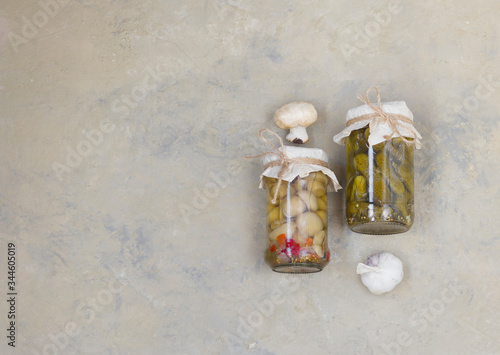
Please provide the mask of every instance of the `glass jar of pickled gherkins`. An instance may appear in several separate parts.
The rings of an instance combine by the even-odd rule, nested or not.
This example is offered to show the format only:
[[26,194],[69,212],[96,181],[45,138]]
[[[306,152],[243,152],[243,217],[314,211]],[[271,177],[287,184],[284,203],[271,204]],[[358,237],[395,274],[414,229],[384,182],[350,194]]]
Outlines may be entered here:
[[405,143],[398,137],[378,144],[372,147],[367,143],[370,127],[352,131],[346,142],[346,221],[351,230],[361,233],[370,234],[388,234],[401,233],[410,229],[414,219],[414,199],[413,146]]
[[366,96],[366,104],[349,111],[346,120],[346,128],[334,138],[335,142],[346,144],[346,220],[350,229],[355,232],[369,234],[393,234],[408,231],[412,226],[414,219],[414,148],[420,148],[420,136],[413,126],[413,115],[404,102],[398,102],[378,103],[378,107],[372,105]]
[[[285,170],[278,162],[282,159],[275,155],[268,155],[264,157],[265,170],[261,177],[261,188],[266,188],[266,232],[265,261],[275,272],[292,273],[311,273],[320,271],[329,263],[330,255],[328,244],[327,191],[337,190],[340,186],[333,172],[327,168],[328,157],[325,152],[319,149],[292,147],[285,147],[286,155],[291,164]],[[320,165],[312,164],[314,160]]]

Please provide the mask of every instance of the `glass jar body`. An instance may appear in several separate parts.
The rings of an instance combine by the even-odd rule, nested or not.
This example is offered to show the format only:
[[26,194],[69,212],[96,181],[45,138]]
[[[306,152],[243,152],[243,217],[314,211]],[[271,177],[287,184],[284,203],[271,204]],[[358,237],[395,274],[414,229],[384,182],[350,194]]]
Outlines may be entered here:
[[414,170],[413,166],[414,146],[406,143],[399,137],[372,146],[368,145],[369,126],[352,132],[346,139],[346,220],[350,229],[355,232],[367,234],[392,234],[406,232],[411,228],[414,218]]
[[[303,178],[297,177],[292,182],[282,181],[279,189],[277,178],[262,177],[266,186],[267,202],[267,216],[266,220],[267,236],[267,244],[265,254],[265,261],[275,272],[292,273],[311,273],[320,271],[329,263],[330,253],[328,247],[327,222],[327,190],[328,178],[321,172],[314,172]],[[276,203],[272,202],[276,189],[278,189]]]

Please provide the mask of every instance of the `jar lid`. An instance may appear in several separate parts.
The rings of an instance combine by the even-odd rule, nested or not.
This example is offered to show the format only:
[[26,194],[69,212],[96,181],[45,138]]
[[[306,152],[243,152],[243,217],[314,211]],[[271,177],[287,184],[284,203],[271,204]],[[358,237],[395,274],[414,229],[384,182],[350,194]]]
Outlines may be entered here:
[[[413,122],[413,115],[407,105],[405,101],[393,101],[391,102],[387,102],[381,103],[382,109],[387,113],[392,114],[396,114],[401,115],[407,117]],[[375,113],[375,112],[372,108],[365,104],[351,109],[347,112],[346,119],[346,124],[349,120],[365,115]]]
[[[285,146],[286,155],[291,159],[298,158],[311,158],[320,160],[328,164],[328,156],[326,152],[321,149],[315,148],[309,148],[290,146]],[[263,165],[266,165],[270,162],[278,160],[277,156],[273,154],[270,154],[263,157]],[[282,152],[281,148],[278,149]]]
[[378,144],[387,140],[387,137],[409,137],[415,139],[415,147],[419,150],[421,146],[420,139],[422,138],[413,125],[413,115],[404,101],[395,101],[391,102],[385,102],[380,104],[383,111],[387,114],[403,116],[400,120],[396,120],[394,124],[397,128],[395,131],[394,126],[384,120],[380,120],[372,122],[373,116],[376,112],[372,108],[365,104],[349,110],[346,116],[346,127],[339,133],[333,137],[334,142],[345,146],[345,139],[354,131],[370,125],[370,135],[368,141],[371,146]]
[[[291,162],[285,174],[281,177],[283,181],[291,182],[297,177],[306,177],[311,173],[321,171],[328,177],[329,181],[327,187],[327,191],[336,191],[342,188],[337,179],[333,171],[327,167],[320,165],[300,163],[295,163]],[[286,155],[289,159],[300,158],[313,158],[328,163],[328,156],[326,152],[321,149],[313,148],[306,148],[290,146],[285,146]],[[263,180],[264,176],[273,178],[277,178],[281,168],[280,166],[271,166],[266,168],[260,177],[259,188],[265,188],[265,184]],[[263,157],[264,166],[273,161],[280,160],[275,154],[268,154]]]

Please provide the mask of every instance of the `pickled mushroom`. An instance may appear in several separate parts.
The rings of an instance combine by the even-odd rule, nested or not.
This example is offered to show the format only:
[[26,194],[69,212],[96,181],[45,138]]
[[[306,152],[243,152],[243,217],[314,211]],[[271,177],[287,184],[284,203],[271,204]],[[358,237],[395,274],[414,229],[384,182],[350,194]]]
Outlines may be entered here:
[[325,227],[327,224],[327,214],[326,210],[319,210],[315,212],[322,220]]
[[314,244],[313,246],[314,250],[319,257],[323,257],[324,255],[324,251],[322,247],[322,246]]
[[306,205],[303,200],[299,196],[295,195],[288,199],[284,198],[281,203],[283,212],[284,215],[291,218],[295,217],[300,214],[306,210]]
[[328,177],[322,172],[312,172],[305,178],[309,181],[318,181],[328,185],[329,182]]
[[266,217],[267,223],[267,224],[271,224],[275,221],[280,219],[280,208],[278,207],[273,207],[267,214],[267,219]]
[[[283,181],[280,185],[278,191],[277,197],[280,198],[282,198],[286,196],[287,194],[287,183]],[[271,195],[271,196],[275,196],[276,190],[278,186],[278,184],[273,184],[270,191]]]
[[285,223],[280,226],[272,231],[269,235],[269,239],[272,241],[276,241],[279,235],[284,234],[287,238],[291,238],[296,229],[296,225],[292,222],[289,224]]
[[321,231],[315,234],[313,240],[313,245],[321,245],[323,242],[325,238],[326,234],[325,230],[321,230]]
[[[327,199],[325,198],[318,198],[318,210],[322,210],[326,211],[327,209]],[[323,196],[326,197],[326,196],[327,195]]]
[[302,199],[306,206],[308,210],[315,212],[318,208],[318,200],[315,195],[310,193],[307,191],[299,191],[298,196]]
[[326,193],[325,184],[317,180],[313,180],[315,181],[311,181],[307,182],[307,186],[306,187],[307,191],[308,191],[319,197],[326,195]]
[[318,232],[322,230],[324,225],[323,221],[319,215],[313,212],[306,212],[299,215],[296,220],[296,226],[304,233],[308,236],[314,236]]

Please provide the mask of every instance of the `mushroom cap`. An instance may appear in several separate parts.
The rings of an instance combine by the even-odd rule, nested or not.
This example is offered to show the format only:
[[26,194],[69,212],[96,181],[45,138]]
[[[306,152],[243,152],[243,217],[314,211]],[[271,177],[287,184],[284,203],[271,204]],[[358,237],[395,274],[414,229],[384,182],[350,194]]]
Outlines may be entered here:
[[307,127],[316,122],[317,118],[317,112],[313,105],[307,102],[301,101],[296,102],[292,102],[284,105],[277,109],[274,116],[274,121],[278,127],[284,129],[288,129],[299,126],[303,127]]

